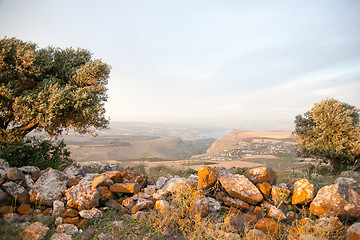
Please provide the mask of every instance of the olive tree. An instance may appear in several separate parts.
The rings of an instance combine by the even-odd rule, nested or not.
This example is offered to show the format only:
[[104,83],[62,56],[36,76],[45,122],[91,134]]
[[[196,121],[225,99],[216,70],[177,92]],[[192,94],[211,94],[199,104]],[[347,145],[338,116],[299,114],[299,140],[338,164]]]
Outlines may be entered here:
[[354,165],[359,166],[360,152],[360,136],[359,111],[356,107],[340,101],[339,101],[332,98],[323,100],[319,103],[315,103],[312,109],[303,115],[296,116],[295,123],[295,135],[298,139],[298,150],[301,155],[309,157],[313,157],[320,159],[324,162],[329,163],[334,167]]
[[63,49],[54,47],[40,48],[34,43],[24,41],[14,38],[2,38],[0,42],[0,142],[11,141],[23,139],[25,135],[34,130],[41,130],[52,136],[59,136],[62,132],[72,129],[80,134],[92,133],[96,130],[107,127],[108,121],[105,117],[104,104],[107,100],[106,87],[110,72],[110,66],[99,59],[94,59],[91,52],[87,50],[70,48]]

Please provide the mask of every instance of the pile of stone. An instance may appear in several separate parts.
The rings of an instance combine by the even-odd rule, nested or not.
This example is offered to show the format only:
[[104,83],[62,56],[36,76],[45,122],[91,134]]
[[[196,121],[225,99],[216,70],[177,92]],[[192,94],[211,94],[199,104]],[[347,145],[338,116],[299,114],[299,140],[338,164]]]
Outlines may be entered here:
[[[192,193],[192,201],[185,214],[194,221],[200,221],[207,216],[220,211],[232,211],[227,217],[219,222],[217,226],[221,231],[228,232],[230,238],[241,238],[236,233],[247,231],[248,239],[266,239],[285,232],[282,222],[290,222],[297,221],[303,225],[310,225],[314,231],[335,232],[344,229],[341,219],[353,223],[346,227],[347,239],[360,239],[360,187],[355,180],[345,174],[342,178],[337,179],[335,184],[320,188],[310,180],[297,178],[287,183],[277,184],[276,172],[270,167],[262,167],[249,170],[242,175],[232,174],[223,169],[216,169],[208,167],[202,167],[197,174],[187,178],[173,177],[159,177],[152,185],[146,175],[135,173],[131,171],[115,171],[110,167],[102,168],[99,173],[92,173],[94,169],[88,166],[81,167],[69,166],[63,172],[49,168],[43,171],[34,166],[14,167],[10,168],[7,162],[0,159],[0,214],[7,222],[25,221],[29,215],[47,215],[55,217],[56,232],[50,239],[70,239],[74,236],[81,235],[82,229],[91,221],[102,217],[105,210],[110,208],[118,210],[130,215],[139,220],[146,218],[149,210],[165,211],[174,207],[172,200],[173,193],[180,192]],[[39,222],[35,222],[27,227],[22,234],[22,239],[41,239],[48,233],[49,227]],[[286,230],[286,234],[295,239],[317,239],[300,233],[296,227]],[[307,211],[319,217],[316,221],[302,216],[303,211]]]

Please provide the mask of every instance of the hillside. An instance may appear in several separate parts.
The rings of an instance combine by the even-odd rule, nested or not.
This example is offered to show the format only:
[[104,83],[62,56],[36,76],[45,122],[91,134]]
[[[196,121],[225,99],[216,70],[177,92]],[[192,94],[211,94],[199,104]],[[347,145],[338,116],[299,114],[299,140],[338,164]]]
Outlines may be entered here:
[[238,159],[245,156],[258,155],[271,155],[288,154],[292,154],[293,148],[295,141],[291,136],[291,132],[281,131],[250,131],[234,130],[230,130],[226,135],[220,138],[213,143],[211,147],[207,150],[206,154],[202,155],[203,158],[222,159]]
[[[127,141],[121,141],[122,139],[119,135],[116,140],[104,142],[98,141],[94,142],[80,143],[82,144],[68,142],[68,146],[74,159],[79,162],[86,161],[100,161],[123,160],[131,159],[152,158],[175,159],[183,159],[188,158],[195,154],[199,154],[203,150],[191,143],[184,141],[180,138],[174,137],[170,137],[156,138],[143,140],[131,139]],[[137,135],[133,138],[139,138]]]

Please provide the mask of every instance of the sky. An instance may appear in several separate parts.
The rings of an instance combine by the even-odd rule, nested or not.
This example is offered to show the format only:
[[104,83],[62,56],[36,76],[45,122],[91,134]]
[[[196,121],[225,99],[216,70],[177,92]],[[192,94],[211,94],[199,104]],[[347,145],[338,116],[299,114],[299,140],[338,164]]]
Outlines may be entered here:
[[90,50],[95,58],[101,59],[112,66],[108,87],[109,98],[105,106],[107,115],[112,121],[181,123],[249,130],[294,130],[294,117],[311,109],[315,103],[327,98],[334,98],[360,108],[360,1],[354,0],[251,1],[233,0],[96,0],[0,0],[0,38],[7,36],[37,43],[39,47],[80,47]]

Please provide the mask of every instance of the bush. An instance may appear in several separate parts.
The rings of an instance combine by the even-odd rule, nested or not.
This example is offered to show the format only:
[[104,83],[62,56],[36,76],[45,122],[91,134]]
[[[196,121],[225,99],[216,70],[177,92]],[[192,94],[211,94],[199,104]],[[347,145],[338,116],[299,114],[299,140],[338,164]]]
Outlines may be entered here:
[[14,167],[29,166],[29,165],[38,167],[42,170],[50,167],[56,169],[62,169],[75,162],[70,158],[70,152],[66,149],[66,145],[64,141],[58,141],[56,142],[48,140],[38,139],[33,137],[21,141],[4,143],[0,143],[0,158],[4,159],[8,162],[10,166]]

